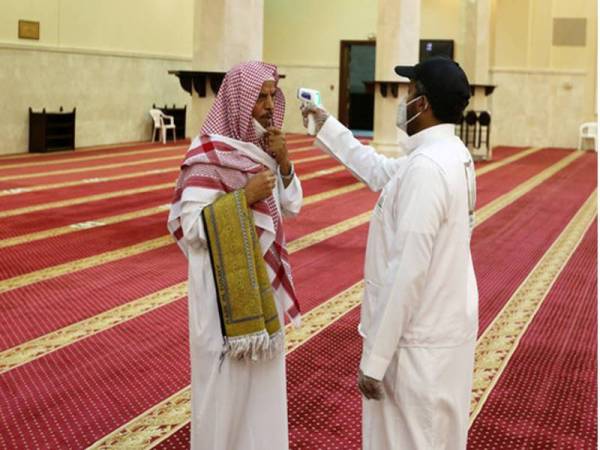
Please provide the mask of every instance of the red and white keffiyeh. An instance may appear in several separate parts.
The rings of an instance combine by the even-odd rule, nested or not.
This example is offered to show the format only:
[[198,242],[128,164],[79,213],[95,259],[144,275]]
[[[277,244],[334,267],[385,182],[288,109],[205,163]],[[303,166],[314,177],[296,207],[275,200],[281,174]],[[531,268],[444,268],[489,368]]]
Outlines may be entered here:
[[[264,170],[265,166],[274,169],[274,161],[264,150],[264,142],[255,135],[252,112],[264,82],[270,80],[279,81],[276,66],[255,62],[249,62],[237,66],[227,72],[214,103],[203,125],[200,136],[193,141],[182,164],[168,220],[168,228],[186,256],[188,252],[181,225],[182,204],[187,198],[193,199],[192,193],[195,188],[211,189],[224,193],[230,193],[245,186],[250,176]],[[300,310],[294,287],[280,212],[275,197],[271,196],[253,205],[252,210],[261,247],[268,250],[263,255],[274,291],[282,302],[281,306],[287,315],[295,324],[299,324]],[[285,103],[283,94],[278,87],[274,97],[273,125],[280,129],[283,122]]]
[[[201,135],[210,135],[214,134],[231,138],[239,141],[250,142],[265,150],[264,141],[256,136],[253,124],[252,112],[264,82],[271,80],[278,82],[279,78],[276,66],[259,62],[247,62],[234,67],[226,75],[212,107],[209,112],[201,130]],[[282,128],[285,111],[285,97],[278,87],[274,96],[273,126],[278,129]]]

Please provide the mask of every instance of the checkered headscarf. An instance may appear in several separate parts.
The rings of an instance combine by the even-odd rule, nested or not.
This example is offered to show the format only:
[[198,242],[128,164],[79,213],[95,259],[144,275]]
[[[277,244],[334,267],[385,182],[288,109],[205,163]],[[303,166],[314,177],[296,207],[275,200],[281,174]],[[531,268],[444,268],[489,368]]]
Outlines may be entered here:
[[[260,62],[253,61],[240,64],[234,67],[226,74],[212,107],[209,112],[201,130],[201,135],[215,134],[246,142],[251,142],[265,150],[265,143],[255,135],[252,113],[264,82],[270,80],[278,82],[279,78],[276,66]],[[282,129],[285,110],[285,99],[281,90],[277,87],[274,99],[273,126]]]

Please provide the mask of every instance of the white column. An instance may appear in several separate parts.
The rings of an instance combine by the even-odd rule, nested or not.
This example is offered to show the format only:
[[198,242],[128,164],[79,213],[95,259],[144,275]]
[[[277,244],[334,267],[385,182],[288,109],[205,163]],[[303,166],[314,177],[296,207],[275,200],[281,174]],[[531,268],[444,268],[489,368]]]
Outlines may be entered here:
[[[263,0],[194,0],[194,34],[192,70],[197,71],[207,71],[226,72],[235,65],[245,61],[262,59],[263,45]],[[187,118],[186,129],[189,137],[196,136],[213,102],[215,95],[207,84],[206,97],[201,97],[194,91],[192,97],[191,108]]]
[[[395,65],[413,65],[418,63],[419,52],[421,0],[378,0],[378,9],[376,59],[376,70],[375,77],[376,81],[398,81],[403,80],[394,73]],[[399,144],[400,132],[395,125],[396,110],[400,98],[406,95],[407,87],[403,86],[398,91],[398,98],[394,97],[388,88],[387,97],[383,97],[377,84],[375,90],[374,135],[373,145],[382,153],[391,154],[401,154],[402,150]]]
[[[492,41],[491,37],[492,15],[492,0],[462,0],[462,12],[463,52],[461,64],[467,75],[472,85],[485,85],[490,84],[490,63]],[[475,87],[468,109],[479,111],[490,111],[490,97],[485,95],[485,89],[481,87]],[[475,157],[487,157],[487,150],[483,147],[479,149],[469,148]],[[494,121],[492,116],[492,129],[494,126]]]

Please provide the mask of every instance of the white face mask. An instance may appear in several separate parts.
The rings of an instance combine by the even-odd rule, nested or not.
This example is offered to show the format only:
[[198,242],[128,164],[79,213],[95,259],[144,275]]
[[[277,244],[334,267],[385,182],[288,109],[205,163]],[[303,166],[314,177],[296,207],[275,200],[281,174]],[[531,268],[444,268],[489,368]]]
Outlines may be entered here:
[[253,122],[255,133],[257,138],[262,138],[267,131],[257,120],[253,118]]
[[405,132],[407,131],[407,125],[419,116],[423,111],[419,112],[409,119],[407,117],[407,110],[408,106],[416,101],[424,95],[421,95],[413,99],[408,102],[404,99],[399,103],[397,111],[396,126]]

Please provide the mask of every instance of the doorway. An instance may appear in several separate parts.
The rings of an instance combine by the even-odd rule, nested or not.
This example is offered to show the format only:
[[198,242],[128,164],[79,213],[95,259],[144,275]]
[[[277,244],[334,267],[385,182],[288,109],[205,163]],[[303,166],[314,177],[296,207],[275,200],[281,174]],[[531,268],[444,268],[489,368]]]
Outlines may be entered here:
[[347,40],[340,43],[340,71],[339,106],[338,117],[340,121],[357,135],[366,136],[372,136],[374,119],[374,96],[373,89],[368,88],[369,83],[372,88],[375,75],[375,55],[376,49],[375,40],[367,41]]

